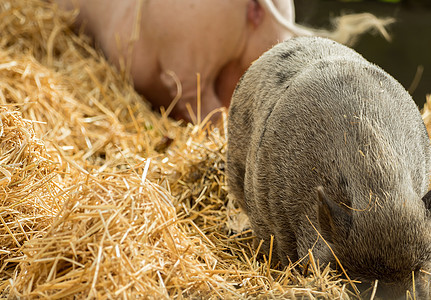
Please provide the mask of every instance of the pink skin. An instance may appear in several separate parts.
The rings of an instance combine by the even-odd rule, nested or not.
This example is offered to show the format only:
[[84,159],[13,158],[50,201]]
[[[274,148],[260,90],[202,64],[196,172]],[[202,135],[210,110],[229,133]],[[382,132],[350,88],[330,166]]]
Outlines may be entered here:
[[[136,90],[152,103],[154,108],[168,107],[177,94],[177,86],[173,77],[166,73],[172,70],[181,82],[182,88],[182,97],[172,111],[171,117],[191,120],[185,104],[189,102],[196,115],[197,82],[196,73],[201,73],[201,112],[202,118],[213,110],[222,106],[228,107],[232,93],[239,79],[250,64],[264,52],[279,41],[289,38],[293,35],[282,27],[254,0],[142,0],[139,30],[139,37],[135,42],[130,43],[138,9],[139,0],[55,0],[61,7],[69,9],[79,6],[80,12],[77,22],[84,24],[88,34],[92,35],[113,64],[119,65],[119,60],[126,57],[131,59],[130,70]],[[278,6],[288,20],[294,22],[293,4],[291,0],[281,0]],[[127,45],[133,45],[131,56],[127,49]]]

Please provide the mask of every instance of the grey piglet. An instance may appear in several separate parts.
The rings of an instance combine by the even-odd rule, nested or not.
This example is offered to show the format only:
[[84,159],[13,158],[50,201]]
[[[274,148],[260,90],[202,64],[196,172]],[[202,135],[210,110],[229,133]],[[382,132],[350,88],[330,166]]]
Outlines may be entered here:
[[429,139],[418,109],[409,94],[395,79],[351,49],[330,40],[316,37],[299,37],[280,43],[265,53],[249,68],[236,87],[229,111],[228,136],[227,181],[230,194],[240,205],[249,217],[252,228],[257,237],[265,241],[264,248],[268,249],[270,235],[274,236],[274,257],[285,265],[307,255],[309,248],[322,265],[336,265],[334,257],[313,226],[320,232],[351,277],[367,282],[379,280],[379,294],[388,298],[401,297],[406,294],[406,290],[415,291],[417,299],[430,299],[431,243],[431,195],[426,194],[428,189],[431,151]]

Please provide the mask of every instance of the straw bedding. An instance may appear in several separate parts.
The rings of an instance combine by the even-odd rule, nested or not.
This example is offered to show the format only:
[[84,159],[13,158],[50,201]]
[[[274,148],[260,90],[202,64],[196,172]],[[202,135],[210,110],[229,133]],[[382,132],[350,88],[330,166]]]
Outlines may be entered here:
[[251,231],[241,233],[247,222],[228,201],[224,176],[226,141],[223,124],[217,130],[205,124],[184,125],[152,111],[147,103],[134,91],[124,71],[115,70],[91,44],[85,36],[77,36],[69,30],[74,14],[58,11],[55,6],[40,0],[5,0],[0,3],[0,171],[0,295],[6,298],[133,298],[138,297],[161,298],[240,298],[305,297],[346,298],[355,296],[347,288],[350,283],[344,281],[328,268],[320,269],[311,255],[299,263],[305,267],[280,269],[270,267],[270,258],[258,255],[249,244]]

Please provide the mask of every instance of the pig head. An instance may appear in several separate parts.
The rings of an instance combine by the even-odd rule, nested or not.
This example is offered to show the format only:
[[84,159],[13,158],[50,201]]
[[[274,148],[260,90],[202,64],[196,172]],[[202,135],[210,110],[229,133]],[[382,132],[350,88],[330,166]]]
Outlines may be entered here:
[[[278,42],[300,35],[331,35],[336,39],[341,36],[324,31],[314,31],[295,24],[294,4],[292,0],[181,0],[126,0],[122,1],[86,0],[54,0],[62,7],[71,9],[74,2],[80,10],[77,22],[85,25],[86,32],[95,38],[96,42],[114,64],[130,73],[135,87],[155,108],[164,107],[172,117],[190,119],[190,112],[197,116],[197,73],[200,74],[201,97],[202,101],[200,116],[205,116],[215,109],[224,106],[229,106],[231,96],[238,80],[253,61]],[[173,99],[180,100],[172,104]]]

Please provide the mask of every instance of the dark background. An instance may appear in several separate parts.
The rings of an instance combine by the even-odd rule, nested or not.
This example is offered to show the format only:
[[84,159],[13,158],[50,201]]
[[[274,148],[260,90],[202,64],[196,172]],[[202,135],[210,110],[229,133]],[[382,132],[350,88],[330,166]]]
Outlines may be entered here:
[[389,42],[379,35],[367,34],[362,36],[353,48],[363,55],[368,60],[380,66],[398,80],[406,89],[410,87],[419,66],[423,66],[423,72],[418,85],[411,95],[421,109],[425,101],[426,94],[431,94],[431,0],[420,0],[352,1],[322,0],[295,0],[297,22],[309,26],[331,28],[330,19],[341,14],[368,12],[372,13],[379,17],[392,17],[396,19],[396,23],[389,25],[388,30],[393,40]]

